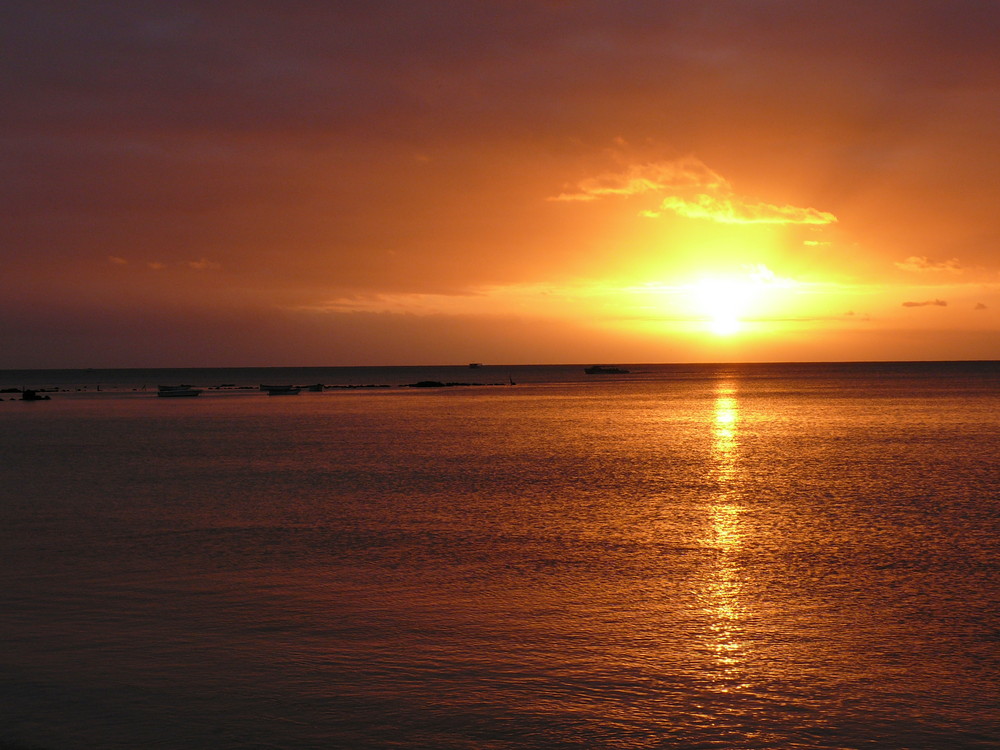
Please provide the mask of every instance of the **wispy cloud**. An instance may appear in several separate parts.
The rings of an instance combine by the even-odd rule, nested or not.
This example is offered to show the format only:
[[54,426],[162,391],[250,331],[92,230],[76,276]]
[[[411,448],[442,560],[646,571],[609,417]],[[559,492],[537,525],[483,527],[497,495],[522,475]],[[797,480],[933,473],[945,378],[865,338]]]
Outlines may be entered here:
[[989,309],[987,305],[981,302],[979,302],[975,305],[974,310],[981,311]]
[[314,304],[296,308],[321,313],[369,313],[398,314],[422,317],[427,316],[468,315],[483,317],[522,315],[554,318],[579,317],[582,308],[592,309],[608,304],[617,305],[624,291],[623,287],[601,282],[578,281],[563,284],[531,283],[478,287],[452,293],[405,293],[349,294]]
[[903,261],[894,263],[901,270],[918,273],[943,272],[957,274],[963,272],[963,268],[957,259],[953,258],[945,261],[940,261],[931,259],[926,256],[910,256]]
[[938,299],[922,301],[906,301],[902,303],[902,307],[922,307],[933,306],[946,307],[948,303],[944,300]]
[[414,293],[375,293],[348,295],[328,300],[321,303],[300,308],[316,312],[345,313],[359,312],[372,313],[391,313],[423,316],[428,315],[454,314],[456,310],[462,310],[466,301],[475,295],[457,295]]
[[709,220],[727,224],[781,224],[824,225],[834,223],[838,220],[833,214],[808,207],[777,205],[738,195],[728,180],[695,157],[687,157],[673,161],[632,165],[620,172],[609,173],[580,181],[572,191],[564,192],[550,200],[559,201],[593,201],[608,197],[627,197],[649,194],[660,196],[658,207],[639,212],[643,217],[656,218],[666,211],[688,218]]
[[196,261],[188,261],[187,266],[195,270],[219,270],[223,267],[220,263],[203,258]]
[[728,190],[728,181],[694,157],[688,157],[669,162],[657,162],[630,166],[623,172],[607,173],[580,181],[573,192],[565,192],[551,199],[558,201],[591,201],[610,196],[630,196],[648,193]]
[[[811,208],[788,205],[780,206],[759,202],[752,202],[734,195],[716,196],[702,193],[690,198],[671,196],[665,198],[660,205],[660,210],[669,210],[681,216],[698,219],[705,219],[727,224],[782,224],[823,225],[837,222],[836,217],[832,214]],[[660,211],[648,211],[643,214],[652,217],[660,216]]]
[[542,284],[533,284],[504,287],[488,287],[466,290],[450,294],[444,293],[363,293],[346,295],[301,308],[317,312],[346,313],[354,312],[402,314],[421,316],[468,314],[488,314],[499,306],[505,309],[521,307],[527,300],[537,300],[561,296],[558,287]]
[[[196,271],[221,270],[222,264],[203,257],[197,260],[189,261],[182,263],[167,263],[159,261],[148,261],[144,264],[146,268],[155,271],[163,271],[169,268],[185,267]],[[114,265],[118,265],[122,266],[131,264],[129,260],[125,258],[117,256],[108,256],[108,262]]]

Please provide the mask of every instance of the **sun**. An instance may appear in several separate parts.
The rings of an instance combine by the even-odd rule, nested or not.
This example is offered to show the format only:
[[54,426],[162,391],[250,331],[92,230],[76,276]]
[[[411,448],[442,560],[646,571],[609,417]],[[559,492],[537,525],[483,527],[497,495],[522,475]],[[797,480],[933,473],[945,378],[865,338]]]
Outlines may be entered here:
[[744,328],[744,320],[748,315],[760,293],[759,284],[745,278],[706,278],[690,285],[690,295],[695,312],[706,321],[708,329],[713,333],[720,336],[730,336],[738,333]]
[[741,330],[742,326],[741,322],[738,318],[727,315],[718,315],[709,322],[709,329],[714,333],[721,336],[727,336],[735,334]]
[[737,268],[714,270],[701,273],[696,272],[671,282],[665,281],[647,282],[620,290],[627,292],[636,314],[649,315],[649,322],[660,327],[681,328],[690,334],[722,338],[742,336],[759,336],[779,331],[784,323],[795,318],[802,305],[802,296],[808,292],[806,285],[793,279],[780,277],[762,264],[744,264]]

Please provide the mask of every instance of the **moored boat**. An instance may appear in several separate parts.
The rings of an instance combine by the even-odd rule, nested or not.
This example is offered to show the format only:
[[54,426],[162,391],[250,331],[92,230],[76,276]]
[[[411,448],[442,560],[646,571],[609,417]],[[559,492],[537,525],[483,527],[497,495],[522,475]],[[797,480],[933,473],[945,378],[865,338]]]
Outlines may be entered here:
[[194,397],[202,393],[202,390],[189,385],[179,385],[175,386],[167,385],[160,385],[158,388],[158,397]]
[[262,384],[259,389],[267,391],[268,395],[296,395],[300,392],[301,388],[297,386],[289,385],[266,385]]
[[593,365],[584,369],[586,374],[628,374],[630,371],[626,369],[615,367],[602,366],[598,365]]

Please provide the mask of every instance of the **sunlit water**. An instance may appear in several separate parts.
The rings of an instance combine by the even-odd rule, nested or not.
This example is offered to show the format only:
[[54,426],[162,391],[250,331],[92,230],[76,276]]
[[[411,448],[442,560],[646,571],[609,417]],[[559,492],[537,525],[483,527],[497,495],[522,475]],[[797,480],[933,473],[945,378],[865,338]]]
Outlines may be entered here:
[[[207,393],[196,399],[156,399],[135,373],[101,373],[102,393],[84,373],[50,375],[50,383],[89,382],[88,392],[54,394],[51,402],[0,402],[2,589],[0,596],[0,745],[36,748],[980,748],[1000,747],[1000,631],[997,524],[1000,513],[1000,365],[650,367],[627,376],[583,376],[581,368],[513,368],[430,377],[519,383],[512,386],[330,391],[275,398],[254,391]],[[422,378],[417,369],[327,373],[324,381],[401,383]],[[201,377],[258,379],[260,374],[214,371]]]

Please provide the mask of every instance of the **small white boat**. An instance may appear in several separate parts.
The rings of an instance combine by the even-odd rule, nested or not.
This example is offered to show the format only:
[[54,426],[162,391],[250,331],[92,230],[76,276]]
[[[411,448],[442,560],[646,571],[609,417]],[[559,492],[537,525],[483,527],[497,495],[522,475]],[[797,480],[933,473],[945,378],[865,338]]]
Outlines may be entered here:
[[180,385],[176,386],[164,385],[158,386],[158,397],[196,397],[203,391],[188,385]]

